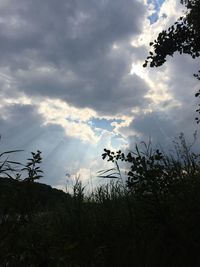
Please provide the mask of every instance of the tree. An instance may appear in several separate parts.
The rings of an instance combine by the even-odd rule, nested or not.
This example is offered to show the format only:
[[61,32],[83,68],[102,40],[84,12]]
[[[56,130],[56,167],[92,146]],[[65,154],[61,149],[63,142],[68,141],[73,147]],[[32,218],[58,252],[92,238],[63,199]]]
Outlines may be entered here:
[[[153,51],[150,51],[148,56],[143,66],[146,67],[149,63],[151,67],[157,67],[162,65],[166,62],[166,58],[168,55],[171,56],[176,52],[187,54],[191,55],[194,59],[200,56],[200,0],[181,0],[181,3],[185,5],[187,9],[184,16],[182,16],[171,26],[167,30],[163,30],[158,36],[157,39],[149,44],[153,47]],[[200,80],[200,76],[196,74],[195,76]]]
[[[185,5],[186,9],[184,16],[182,16],[171,26],[167,30],[163,30],[158,36],[157,39],[150,43],[150,45],[153,49],[153,51],[150,51],[148,56],[143,65],[145,68],[148,64],[152,67],[157,67],[163,65],[166,61],[166,56],[173,56],[174,52],[178,52],[181,54],[189,54],[194,59],[200,56],[200,0],[181,0],[181,4]],[[197,74],[193,75],[200,81],[200,69]],[[200,89],[195,95],[196,97],[200,97]],[[195,119],[198,124],[200,122],[200,118],[196,117]],[[200,115],[200,107],[195,111]]]

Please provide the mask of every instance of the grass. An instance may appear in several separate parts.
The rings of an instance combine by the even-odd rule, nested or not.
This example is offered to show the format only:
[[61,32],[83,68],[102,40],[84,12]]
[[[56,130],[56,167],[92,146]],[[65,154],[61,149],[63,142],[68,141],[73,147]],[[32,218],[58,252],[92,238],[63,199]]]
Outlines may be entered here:
[[[159,267],[200,266],[200,258],[199,254],[200,244],[200,156],[192,152],[191,147],[187,145],[183,135],[180,135],[179,139],[175,144],[175,153],[169,155],[154,149],[150,146],[145,146],[145,151],[137,147],[126,155],[120,151],[116,153],[106,150],[103,157],[116,163],[116,168],[101,172],[100,175],[106,177],[112,177],[109,183],[99,186],[90,193],[85,194],[85,190],[80,179],[77,178],[71,195],[66,194],[66,199],[62,197],[62,202],[57,195],[56,204],[43,207],[41,199],[33,197],[37,192],[33,190],[34,182],[29,180],[29,186],[34,194],[26,196],[34,198],[29,203],[29,207],[26,209],[25,190],[16,196],[0,191],[1,209],[0,236],[0,266],[96,266],[132,266]],[[127,183],[123,181],[118,162],[125,161],[127,168]],[[8,209],[3,213],[3,207],[8,206],[8,198],[10,207],[15,205],[15,209]],[[24,216],[19,216],[22,209]],[[17,182],[20,188],[21,182]],[[47,197],[51,198],[52,193]]]

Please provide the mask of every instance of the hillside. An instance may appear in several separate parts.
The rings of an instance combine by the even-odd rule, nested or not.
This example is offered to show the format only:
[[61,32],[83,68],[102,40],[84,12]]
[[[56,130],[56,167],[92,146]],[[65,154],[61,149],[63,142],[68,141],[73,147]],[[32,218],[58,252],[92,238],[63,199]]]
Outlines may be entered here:
[[9,178],[0,178],[0,212],[5,214],[6,213],[36,212],[43,211],[50,211],[60,207],[66,204],[70,197],[69,195],[60,190],[55,189],[48,185],[39,183],[27,182],[20,182],[16,180]]

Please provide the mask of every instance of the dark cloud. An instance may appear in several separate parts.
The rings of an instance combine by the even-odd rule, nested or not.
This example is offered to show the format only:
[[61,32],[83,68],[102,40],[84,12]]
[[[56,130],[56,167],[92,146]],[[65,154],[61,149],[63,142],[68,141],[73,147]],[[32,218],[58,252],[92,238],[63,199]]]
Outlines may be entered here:
[[129,145],[132,150],[137,142],[137,144],[143,141],[148,143],[150,139],[154,147],[161,147],[164,151],[169,152],[173,147],[173,140],[179,137],[180,133],[183,133],[185,137],[188,142],[188,144],[193,142],[193,135],[197,130],[198,136],[197,140],[193,149],[198,150],[200,147],[200,140],[198,128],[194,120],[194,114],[191,110],[191,106],[182,106],[172,109],[167,112],[156,111],[145,114],[140,114],[137,118],[133,120],[129,127],[129,130],[134,130],[135,134],[129,137]]
[[65,101],[72,104],[77,107],[83,108],[88,107],[93,109],[102,114],[107,114],[111,115],[118,114],[126,114],[130,113],[131,109],[138,106],[140,107],[144,106],[149,102],[143,98],[145,93],[148,91],[148,86],[141,78],[135,75],[125,75],[121,79],[117,70],[113,70],[110,74],[111,69],[108,69],[104,77],[105,68],[102,67],[102,72],[90,78],[85,75],[85,77],[70,77],[71,75],[64,77],[59,73],[55,74],[53,77],[51,73],[39,74],[41,73],[24,73],[23,77],[21,77],[21,89],[34,96],[38,96],[60,98]]
[[1,28],[2,47],[5,42],[5,50],[12,54],[23,53],[25,49],[34,51],[41,57],[48,59],[52,62],[51,55],[62,61],[66,61],[70,60],[74,62],[92,57],[93,53],[104,52],[112,43],[129,38],[133,35],[140,32],[142,19],[144,14],[144,6],[137,1],[124,1],[118,0],[114,2],[109,0],[69,1],[62,0],[58,2],[54,0],[50,1],[27,1],[23,0],[19,2],[15,1],[7,2],[1,10],[0,14],[2,19]]
[[169,72],[168,74],[170,78],[167,84],[170,91],[174,96],[175,98],[185,105],[188,105],[190,102],[191,109],[194,104],[195,100],[194,96],[196,92],[199,87],[199,82],[194,76],[193,78],[193,74],[198,72],[199,68],[199,64],[200,62],[197,58],[197,60],[192,59],[190,56],[184,55],[176,55],[174,58],[169,60],[168,64],[168,68]]
[[165,117],[163,113],[155,112],[150,112],[152,113],[145,114],[141,114],[141,116],[138,116],[135,120],[134,119],[130,125],[130,128],[137,132],[137,133],[139,137],[138,141],[148,141],[148,139],[151,139],[153,143],[154,142],[162,144],[165,143],[169,143],[169,139],[173,138],[178,132],[178,129],[175,128],[175,122],[174,122],[170,119]]
[[[148,90],[147,84],[139,77],[127,75],[131,71],[132,51],[128,43],[136,34],[140,33],[145,12],[144,5],[138,1],[105,0],[75,1],[62,1],[47,1],[34,1],[6,2],[0,12],[2,19],[0,25],[0,38],[1,48],[0,53],[2,66],[6,66],[10,70],[9,74],[15,81],[14,87],[30,96],[41,96],[53,98],[59,98],[77,107],[89,107],[102,114],[109,114],[126,113],[133,107],[145,105],[144,95]],[[114,44],[119,49],[113,49]],[[45,72],[44,68],[51,70]]]

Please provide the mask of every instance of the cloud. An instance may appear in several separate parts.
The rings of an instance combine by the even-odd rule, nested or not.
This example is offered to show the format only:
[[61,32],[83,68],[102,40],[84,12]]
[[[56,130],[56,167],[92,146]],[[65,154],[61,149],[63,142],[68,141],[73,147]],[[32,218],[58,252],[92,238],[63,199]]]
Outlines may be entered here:
[[132,122],[129,127],[129,131],[133,130],[131,135],[130,133],[128,138],[129,142],[129,149],[134,151],[135,144],[140,144],[144,141],[147,145],[150,140],[154,148],[158,148],[163,150],[167,153],[171,153],[174,148],[174,144],[173,141],[178,140],[179,134],[183,133],[188,144],[192,144],[194,140],[193,134],[197,131],[197,138],[192,148],[192,150],[198,153],[200,145],[199,127],[195,124],[193,115],[189,107],[180,107],[169,111],[169,113],[156,111],[149,113],[145,114],[141,114],[134,120]]
[[[136,75],[130,75],[126,65],[128,60],[121,55],[120,55],[119,59],[106,57],[102,56],[103,59],[96,59],[95,62],[90,62],[88,68],[90,68],[86,74],[84,68],[82,73],[77,74],[70,72],[68,73],[64,70],[46,69],[41,69],[29,71],[19,71],[16,78],[18,81],[20,89],[26,94],[30,96],[51,97],[49,98],[60,99],[78,108],[90,108],[102,115],[127,114],[133,107],[142,107],[147,104],[147,100],[144,97],[148,90],[148,85],[141,78]],[[131,68],[131,61],[130,63],[130,70]]]
[[1,18],[0,22],[1,64],[4,68],[4,74],[8,74],[14,82],[10,87],[30,97],[45,97],[62,100],[78,108],[90,108],[101,114],[109,115],[126,113],[133,107],[142,107],[146,102],[144,96],[148,90],[148,86],[140,77],[127,75],[131,69],[131,52],[128,44],[133,37],[141,31],[142,22],[145,12],[144,5],[138,1],[112,1],[108,0],[94,1],[61,1],[57,2],[53,1],[25,1],[4,3],[0,12]]
[[193,122],[194,112],[197,102],[193,96],[198,87],[198,83],[192,76],[198,68],[198,64],[188,57],[178,56],[169,59],[165,65],[158,69],[141,68],[149,49],[149,42],[153,40],[161,30],[170,26],[181,13],[180,3],[170,0],[165,1],[158,12],[158,20],[151,25],[148,17],[151,11],[145,1],[131,0],[90,0],[86,1],[78,0],[59,0],[30,1],[2,0],[0,4],[0,58],[0,117],[2,140],[1,150],[20,148],[30,151],[38,149],[43,150],[46,182],[58,187],[65,183],[65,172],[69,172],[74,175],[80,171],[85,174],[107,167],[106,163],[101,161],[101,154],[104,147],[111,149],[124,149],[136,142],[151,136],[156,143],[162,143],[167,145],[174,136],[183,130],[187,134],[195,128]]
[[93,152],[94,148],[93,144],[83,142],[78,138],[67,135],[62,127],[57,124],[44,124],[45,120],[38,112],[36,107],[31,105],[26,105],[12,104],[14,105],[4,106],[3,113],[1,109],[1,114],[6,114],[6,116],[0,118],[1,130],[1,152],[16,149],[23,149],[24,151],[11,156],[12,158],[24,163],[26,162],[26,158],[30,157],[30,152],[32,151],[41,150],[43,159],[42,169],[44,170],[45,178],[41,181],[53,185],[57,185],[65,183],[65,173],[70,171],[73,174],[79,171],[80,168],[84,168],[85,166],[90,165],[90,161],[94,161],[97,155]]
[[[133,115],[132,121],[128,126],[119,128],[119,130],[124,136],[128,136],[129,142],[129,146],[132,150],[136,142],[147,141],[150,137],[155,145],[160,144],[167,150],[172,143],[173,138],[177,137],[181,132],[185,133],[186,138],[191,140],[193,134],[198,127],[194,120],[196,116],[195,111],[198,101],[194,96],[195,92],[199,89],[199,82],[193,77],[193,73],[196,73],[199,67],[199,60],[193,60],[189,55],[178,55],[177,53],[172,57],[168,57],[166,62],[162,67],[156,68],[151,68],[141,69],[141,60],[143,55],[143,63],[145,53],[148,54],[149,48],[149,42],[155,39],[158,33],[162,30],[166,29],[172,24],[173,24],[180,15],[183,9],[179,2],[168,0],[166,0],[163,4],[158,15],[159,19],[154,24],[150,25],[147,19],[143,23],[144,30],[132,42],[134,49],[140,48],[140,53],[136,55],[134,54],[136,60],[132,66],[132,73],[136,73],[146,81],[150,89],[145,97],[149,97],[151,103],[144,109],[138,109]],[[195,144],[195,148],[199,148],[199,141]],[[165,18],[161,15],[165,13]]]

